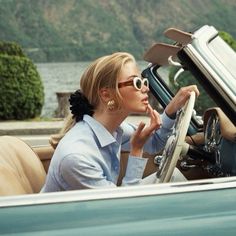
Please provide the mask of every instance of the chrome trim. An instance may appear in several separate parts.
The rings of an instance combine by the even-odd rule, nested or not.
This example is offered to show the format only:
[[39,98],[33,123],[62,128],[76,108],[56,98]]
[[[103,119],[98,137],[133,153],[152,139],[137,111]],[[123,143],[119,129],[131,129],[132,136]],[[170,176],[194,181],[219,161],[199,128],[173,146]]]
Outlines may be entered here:
[[179,86],[178,82],[177,81],[177,80],[180,75],[181,74],[185,71],[184,70],[183,68],[180,68],[176,73],[174,76],[174,80],[173,78],[174,82],[174,84],[177,86]]
[[168,57],[168,61],[169,65],[177,66],[178,67],[182,67],[182,65],[178,62],[177,62],[172,59],[172,55]]
[[16,196],[12,196],[0,197],[0,208],[6,207],[21,206],[37,205],[48,204],[54,204],[87,201],[102,200],[122,198],[141,197],[149,196],[182,193],[204,191],[209,191],[213,190],[222,189],[236,188],[236,177],[226,177],[224,178],[210,179],[204,180],[192,181],[175,183],[157,184],[139,186],[125,187],[121,187],[109,189],[101,189],[79,190],[63,192],[22,195]]

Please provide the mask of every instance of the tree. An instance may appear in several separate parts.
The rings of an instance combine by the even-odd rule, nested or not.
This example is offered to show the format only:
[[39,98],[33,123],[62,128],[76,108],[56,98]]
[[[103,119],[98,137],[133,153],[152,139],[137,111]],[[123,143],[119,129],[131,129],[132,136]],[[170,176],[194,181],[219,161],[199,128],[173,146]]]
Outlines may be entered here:
[[6,120],[15,119],[20,120],[29,118],[33,118],[40,115],[44,102],[44,90],[42,81],[36,67],[30,59],[25,56],[20,46],[15,43],[5,42],[0,42],[0,120]]

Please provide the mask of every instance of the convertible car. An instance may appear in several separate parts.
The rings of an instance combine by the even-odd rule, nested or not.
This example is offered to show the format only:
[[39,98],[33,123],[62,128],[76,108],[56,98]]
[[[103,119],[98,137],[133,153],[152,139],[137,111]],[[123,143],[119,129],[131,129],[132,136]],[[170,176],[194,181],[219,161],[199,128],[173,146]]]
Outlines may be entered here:
[[[5,235],[131,235],[236,235],[236,91],[236,54],[219,35],[218,31],[212,26],[205,25],[193,32],[186,32],[173,28],[167,29],[164,33],[173,43],[157,43],[151,46],[144,55],[144,59],[148,62],[146,67],[142,72],[142,76],[148,78],[152,95],[160,110],[166,106],[180,85],[191,83],[198,84],[201,94],[196,100],[193,93],[182,110],[178,112],[173,130],[162,153],[158,153],[154,156],[146,155],[148,162],[144,176],[155,173],[156,177],[156,184],[108,189],[84,190],[39,194],[45,178],[53,151],[52,146],[30,146],[23,140],[10,136],[0,136],[0,234]],[[180,170],[188,180],[184,182],[170,182],[171,175],[176,167]],[[127,153],[122,153],[120,177],[124,174],[127,158]],[[173,77],[162,74],[162,69],[170,68]]]

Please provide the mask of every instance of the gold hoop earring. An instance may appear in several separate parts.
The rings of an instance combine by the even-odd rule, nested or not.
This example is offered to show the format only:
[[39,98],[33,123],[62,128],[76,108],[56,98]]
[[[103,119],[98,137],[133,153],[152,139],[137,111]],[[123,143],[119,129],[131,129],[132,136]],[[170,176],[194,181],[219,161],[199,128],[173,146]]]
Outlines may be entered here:
[[108,110],[113,111],[115,108],[115,101],[114,100],[110,100],[110,102],[109,100],[107,104]]

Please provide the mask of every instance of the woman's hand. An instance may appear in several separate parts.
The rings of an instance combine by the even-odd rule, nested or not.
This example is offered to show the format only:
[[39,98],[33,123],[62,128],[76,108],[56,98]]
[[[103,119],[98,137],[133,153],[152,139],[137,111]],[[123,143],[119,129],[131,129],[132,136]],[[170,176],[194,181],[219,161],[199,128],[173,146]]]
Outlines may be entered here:
[[150,121],[149,125],[147,125],[143,122],[140,123],[137,129],[131,138],[131,150],[130,154],[133,156],[142,156],[143,151],[143,147],[146,142],[153,132],[161,127],[162,123],[159,113],[155,110],[149,105],[148,104],[147,111],[147,112],[150,116]]
[[166,114],[170,117],[171,117],[175,116],[176,112],[181,108],[183,107],[186,102],[189,98],[192,91],[194,91],[196,94],[196,96],[199,96],[199,91],[196,85],[192,85],[188,86],[180,88],[180,89],[175,96],[170,102],[167,106],[165,110]]

